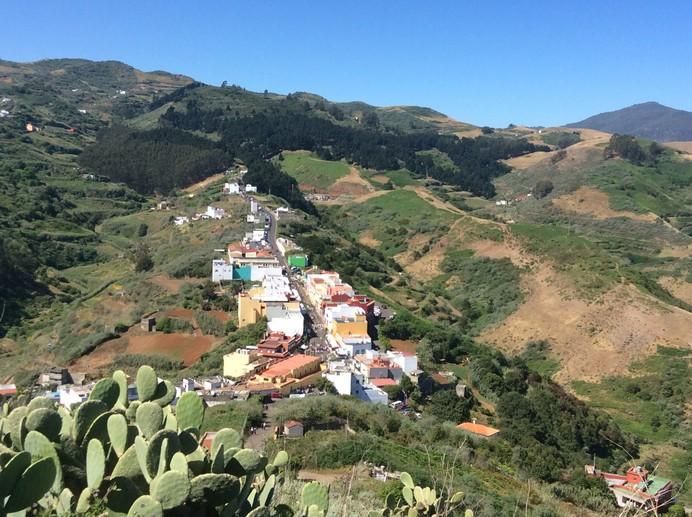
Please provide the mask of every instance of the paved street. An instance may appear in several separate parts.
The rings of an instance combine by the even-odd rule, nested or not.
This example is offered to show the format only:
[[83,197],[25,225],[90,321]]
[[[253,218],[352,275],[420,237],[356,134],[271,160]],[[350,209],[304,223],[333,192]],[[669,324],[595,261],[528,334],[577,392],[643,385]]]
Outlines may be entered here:
[[280,252],[277,245],[277,235],[278,227],[276,216],[270,211],[263,208],[260,211],[260,217],[269,219],[269,227],[267,231],[267,239],[271,247],[274,254],[278,259],[282,267],[286,270],[291,287],[295,289],[299,294],[303,305],[305,309],[306,327],[307,335],[310,339],[308,345],[308,352],[315,355],[320,355],[325,360],[330,351],[326,338],[326,332],[324,319],[319,311],[312,303],[308,297],[302,281],[297,278],[292,272],[285,258]]

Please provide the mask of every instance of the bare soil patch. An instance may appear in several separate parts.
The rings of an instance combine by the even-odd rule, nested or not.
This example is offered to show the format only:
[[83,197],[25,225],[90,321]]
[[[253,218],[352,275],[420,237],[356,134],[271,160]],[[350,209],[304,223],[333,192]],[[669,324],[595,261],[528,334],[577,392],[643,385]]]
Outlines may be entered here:
[[506,160],[501,160],[506,164],[515,169],[521,170],[530,168],[550,158],[556,152],[552,151],[548,152],[544,151],[536,151],[538,152],[531,153]]
[[366,246],[373,248],[378,248],[382,242],[375,238],[371,230],[367,230],[360,235],[358,239],[358,242]]
[[88,372],[92,377],[96,377],[105,370],[110,370],[114,361],[117,356],[125,353],[128,343],[128,338],[124,336],[103,343],[90,353],[74,360],[70,365],[70,369],[79,372]]
[[148,281],[165,289],[172,294],[177,294],[185,284],[197,285],[203,282],[203,279],[191,278],[173,278],[165,274],[161,274],[149,278]]
[[142,335],[130,336],[126,351],[130,354],[161,355],[177,359],[182,360],[186,367],[194,363],[205,353],[212,349],[215,344],[219,339],[213,336],[197,335],[174,333],[168,334],[156,333]]
[[672,148],[682,152],[685,158],[692,160],[692,141],[676,141],[672,142],[666,142],[664,145]]
[[195,193],[207,187],[213,183],[219,181],[225,177],[225,173],[218,173],[207,178],[201,181],[187,187],[182,191],[189,193]]
[[390,342],[393,350],[405,353],[415,354],[418,344],[417,342],[409,340],[405,340],[391,339]]
[[340,178],[328,189],[328,193],[333,196],[361,196],[370,193],[376,189],[362,177],[358,169],[354,167],[350,167],[348,175]]
[[378,174],[370,177],[371,180],[377,182],[375,183],[386,184],[389,180],[389,179],[386,175],[382,174]]
[[667,306],[652,298],[643,294],[632,285],[620,285],[609,291],[598,300],[590,302],[578,298],[573,288],[547,265],[540,265],[533,273],[524,275],[525,302],[512,314],[500,324],[483,332],[480,339],[511,353],[521,352],[528,341],[546,339],[551,343],[553,353],[560,362],[561,369],[554,378],[563,384],[576,379],[594,381],[606,376],[626,373],[629,364],[655,352],[657,344],[681,348],[690,346],[690,330],[692,326],[692,314],[681,309]]
[[[692,283],[688,282],[683,279],[666,276],[662,276],[658,281],[660,285],[666,289],[677,298],[690,304],[692,304]],[[692,335],[692,329],[690,331]]]
[[595,188],[586,186],[582,186],[574,192],[560,196],[551,201],[554,205],[563,210],[591,216],[597,219],[604,219],[622,217],[645,222],[655,222],[658,218],[654,213],[641,214],[627,211],[617,211],[610,208],[609,198],[607,194]]

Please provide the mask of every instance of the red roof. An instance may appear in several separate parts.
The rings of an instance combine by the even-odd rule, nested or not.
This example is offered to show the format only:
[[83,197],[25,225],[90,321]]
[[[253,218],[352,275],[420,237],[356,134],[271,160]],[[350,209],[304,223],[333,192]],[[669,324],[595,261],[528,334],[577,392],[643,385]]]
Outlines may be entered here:
[[16,385],[12,384],[3,384],[5,385],[0,385],[0,396],[7,395],[15,395],[17,394],[17,390]]
[[271,378],[274,377],[284,377],[290,374],[294,369],[320,362],[320,358],[316,356],[310,356],[299,354],[276,363],[264,372],[262,374],[263,377]]
[[288,428],[299,427],[297,426],[303,427],[303,424],[300,422],[293,420],[289,420],[284,423],[284,426]]
[[375,386],[378,387],[390,386],[394,386],[398,384],[394,379],[390,378],[377,378],[375,379],[371,379],[370,383]]
[[500,430],[484,425],[473,422],[463,422],[457,426],[457,428],[466,431],[476,434],[481,436],[488,437],[492,436],[500,432]]

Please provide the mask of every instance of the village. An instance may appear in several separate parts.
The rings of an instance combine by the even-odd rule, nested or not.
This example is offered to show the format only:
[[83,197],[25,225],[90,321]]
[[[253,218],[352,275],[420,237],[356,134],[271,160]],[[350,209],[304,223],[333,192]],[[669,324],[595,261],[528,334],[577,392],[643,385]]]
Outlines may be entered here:
[[[264,408],[280,399],[319,396],[332,392],[368,403],[385,405],[414,419],[422,416],[408,406],[408,400],[392,400],[386,388],[399,386],[405,376],[415,385],[422,373],[416,353],[382,347],[378,339],[378,324],[396,315],[390,308],[357,291],[335,271],[326,271],[311,263],[308,254],[290,238],[277,236],[279,220],[293,217],[292,210],[282,206],[272,209],[261,205],[256,196],[257,186],[238,182],[224,183],[222,195],[242,197],[248,210],[243,217],[248,230],[242,239],[230,243],[211,258],[211,280],[225,296],[230,285],[234,285],[238,329],[264,323],[267,329],[257,342],[225,354],[215,373],[201,378],[182,378],[175,388],[177,400],[184,392],[195,391],[211,406],[226,404],[233,400],[262,399]],[[657,509],[671,501],[671,481],[634,466],[623,475],[599,471],[593,466],[585,466],[586,476],[603,478],[620,507],[647,505]],[[67,408],[73,408],[88,400],[94,385],[85,374],[62,368],[53,368],[40,375],[33,394],[46,396]],[[458,423],[457,428],[475,440],[491,440],[502,431],[474,420]],[[173,216],[172,221],[176,228],[200,220],[221,220],[228,217],[223,208],[208,205],[206,211],[192,216]],[[299,420],[274,421],[273,438],[301,438],[307,430]],[[459,397],[465,397],[468,387],[450,373],[446,380],[444,371],[433,374],[439,384],[448,383]],[[369,476],[381,480],[396,479],[401,473],[368,463]],[[157,331],[157,317],[146,314],[139,323],[139,332],[152,333]],[[17,395],[16,386],[0,384],[0,397]],[[129,400],[138,399],[135,384],[128,385]],[[171,203],[162,200],[153,210],[171,210]],[[271,422],[265,417],[262,437],[269,436]],[[215,432],[206,432],[201,441],[210,443]]]

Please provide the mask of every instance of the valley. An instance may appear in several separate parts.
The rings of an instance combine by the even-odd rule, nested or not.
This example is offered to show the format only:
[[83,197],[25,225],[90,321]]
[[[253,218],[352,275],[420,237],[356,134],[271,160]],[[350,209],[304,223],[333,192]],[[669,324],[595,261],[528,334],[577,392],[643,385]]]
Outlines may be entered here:
[[[441,471],[452,448],[466,455],[465,468],[450,474],[458,486],[466,485],[477,516],[506,511],[524,499],[527,483],[536,483],[531,508],[571,515],[607,514],[607,490],[588,505],[588,490],[578,469],[597,452],[601,467],[615,470],[628,462],[624,454],[601,436],[616,440],[640,462],[681,484],[691,467],[692,227],[692,167],[685,142],[656,147],[642,141],[637,161],[613,150],[612,134],[584,128],[499,128],[490,133],[421,107],[378,108],[360,103],[333,103],[312,94],[253,93],[238,87],[211,87],[179,75],[140,72],[124,65],[66,60],[32,66],[0,62],[0,94],[12,99],[12,116],[0,119],[1,286],[0,383],[31,391],[39,374],[58,366],[96,378],[119,368],[132,375],[144,363],[172,382],[222,375],[224,356],[257,343],[267,330],[262,323],[240,326],[237,294],[251,285],[238,282],[212,282],[212,263],[258,224],[248,220],[249,198],[224,191],[229,181],[258,187],[252,197],[270,212],[290,205],[291,215],[272,220],[272,231],[299,244],[318,270],[336,271],[353,289],[391,311],[394,319],[378,322],[372,336],[381,350],[415,352],[424,374],[414,393],[392,393],[423,413],[423,419],[333,395],[276,402],[277,416],[255,415],[253,425],[282,423],[290,415],[314,426],[304,437],[287,445],[295,467],[318,471],[347,468],[363,459],[413,473],[422,481],[436,477],[421,466],[429,460]],[[512,402],[535,415],[544,409],[563,425],[573,414],[585,436],[568,436],[563,427],[545,423],[541,437],[528,433],[526,420],[512,411]],[[473,441],[453,428],[462,417],[504,428],[500,441]],[[251,411],[239,401],[228,401],[226,419],[247,422]],[[445,384],[468,386],[470,407],[448,397]],[[140,325],[151,316],[168,330],[146,331]],[[684,484],[677,497],[686,504],[692,502],[690,484]],[[342,419],[356,432],[345,440],[340,439]],[[201,217],[209,207],[223,211],[223,218]],[[306,338],[319,336],[322,345],[321,329],[309,326]],[[580,493],[571,498],[560,496],[566,485]],[[28,131],[29,121],[42,130]]]

